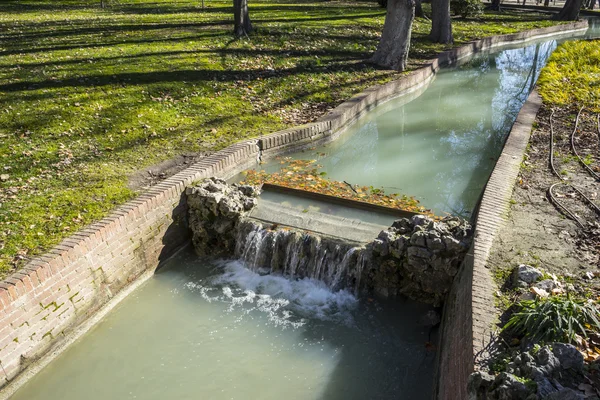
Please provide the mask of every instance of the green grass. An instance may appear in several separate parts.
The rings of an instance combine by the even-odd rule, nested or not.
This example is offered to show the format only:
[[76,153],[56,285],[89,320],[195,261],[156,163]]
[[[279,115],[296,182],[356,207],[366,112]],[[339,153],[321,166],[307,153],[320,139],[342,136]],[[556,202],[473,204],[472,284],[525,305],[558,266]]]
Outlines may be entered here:
[[[87,224],[106,215],[111,209],[137,195],[128,185],[129,176],[146,167],[184,153],[218,150],[232,143],[310,120],[316,112],[334,106],[367,87],[397,78],[399,73],[377,69],[363,61],[375,50],[384,20],[384,11],[373,2],[321,2],[251,1],[250,8],[256,32],[248,39],[235,41],[232,34],[230,1],[206,1],[207,9],[200,9],[200,0],[111,1],[107,9],[98,8],[99,1],[51,0],[3,0],[0,5],[0,175],[0,277]],[[486,36],[553,25],[535,14],[487,14],[478,20],[455,20],[456,45]],[[426,39],[430,22],[420,19],[415,22],[410,65],[413,69],[449,46],[433,44]]]
[[596,112],[600,112],[600,41],[573,41],[562,44],[551,56],[547,65],[542,71],[539,80],[540,94],[546,104],[562,107],[578,107],[585,106]]

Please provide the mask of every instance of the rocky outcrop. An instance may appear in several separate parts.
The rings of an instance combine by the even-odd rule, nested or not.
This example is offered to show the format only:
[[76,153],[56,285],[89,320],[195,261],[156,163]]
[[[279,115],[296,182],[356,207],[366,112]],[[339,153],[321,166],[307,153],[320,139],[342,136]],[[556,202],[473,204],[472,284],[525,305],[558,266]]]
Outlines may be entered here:
[[220,255],[233,256],[244,261],[248,267],[268,273],[277,273],[294,278],[310,278],[322,281],[335,291],[342,288],[388,296],[403,295],[416,300],[440,306],[471,243],[471,227],[466,221],[456,217],[447,217],[437,221],[422,215],[396,220],[391,227],[381,232],[373,242],[362,246],[335,238],[297,230],[268,225],[247,218],[247,214],[257,204],[258,188],[241,185],[229,185],[219,179],[212,178],[186,190],[190,215],[190,224],[193,234],[193,243],[197,253],[203,255]]
[[257,203],[257,198],[260,193],[259,189],[247,185],[227,184],[224,180],[217,178],[208,178],[195,186],[186,188],[186,193],[189,210],[189,224],[192,231],[192,241],[196,252],[200,255],[208,255],[233,254],[235,243],[237,228],[240,221]]
[[580,391],[582,382],[586,381],[583,376],[584,366],[584,359],[582,355],[573,345],[562,343],[555,343],[540,348],[537,352],[522,352],[514,355],[506,367],[506,371],[494,376],[482,371],[477,372],[471,375],[469,383],[469,400],[492,400],[515,399],[531,400],[544,399],[585,399],[585,391]]
[[382,231],[372,244],[374,265],[379,267],[371,271],[374,290],[384,295],[393,295],[402,294],[414,299],[438,305],[442,303],[443,299],[450,289],[454,277],[471,243],[471,228],[468,222],[457,217],[449,217],[436,221],[425,216],[420,215],[410,218],[397,220],[389,229]]

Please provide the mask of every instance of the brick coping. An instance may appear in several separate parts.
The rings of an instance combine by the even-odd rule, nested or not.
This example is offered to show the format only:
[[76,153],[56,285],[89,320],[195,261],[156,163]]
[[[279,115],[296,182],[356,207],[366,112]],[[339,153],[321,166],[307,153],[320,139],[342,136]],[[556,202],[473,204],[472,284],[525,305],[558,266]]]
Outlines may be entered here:
[[496,164],[484,191],[481,201],[476,220],[473,249],[473,346],[475,357],[475,366],[486,357],[487,347],[494,333],[494,323],[497,322],[498,314],[494,302],[494,295],[496,287],[487,263],[494,239],[507,220],[513,191],[515,186],[536,116],[542,104],[542,99],[535,88],[521,109],[505,143],[502,153]]
[[490,346],[496,333],[495,324],[498,320],[498,312],[495,307],[495,297],[496,287],[487,263],[495,237],[506,222],[510,206],[510,201],[536,116],[543,102],[536,89],[528,97],[520,111],[507,138],[501,154],[493,170],[482,196],[475,220],[474,237],[472,245],[464,260],[445,306],[442,327],[440,334],[440,349],[438,360],[436,399],[442,400],[464,399],[468,398],[467,385],[469,377],[490,354]]
[[[97,266],[91,256],[109,243],[114,244],[123,239],[125,232],[128,239],[143,235],[139,226],[142,220],[147,226],[159,218],[153,211],[176,199],[180,199],[185,187],[201,179],[211,176],[230,177],[253,165],[262,158],[298,150],[307,145],[312,146],[334,140],[353,122],[375,107],[393,98],[418,90],[430,82],[442,66],[455,64],[465,57],[503,45],[512,44],[559,34],[574,33],[587,29],[587,21],[542,28],[514,34],[488,37],[442,53],[427,65],[397,80],[370,88],[350,99],[316,122],[263,136],[257,139],[234,144],[204,159],[153,187],[138,197],[118,207],[106,217],[68,237],[48,252],[35,258],[19,270],[0,282],[0,322],[19,313],[27,302],[50,298],[49,283],[79,273],[78,265],[85,262]],[[62,334],[71,330],[93,315],[103,304],[116,299],[115,295],[146,271],[135,271],[124,281],[119,281],[107,289],[102,286],[108,294],[98,297],[96,291],[90,296],[96,296],[85,313],[67,322]],[[24,354],[17,354],[15,349],[7,363],[0,357],[0,388],[26,368],[11,358],[22,358]],[[44,344],[27,350],[34,353],[37,360],[61,341],[51,334]],[[112,255],[122,265],[126,265],[127,259],[118,247]],[[9,326],[0,326],[0,341],[8,337]],[[146,269],[154,269],[157,265],[146,265]],[[106,278],[102,276],[101,285]],[[487,202],[494,200],[486,198]]]

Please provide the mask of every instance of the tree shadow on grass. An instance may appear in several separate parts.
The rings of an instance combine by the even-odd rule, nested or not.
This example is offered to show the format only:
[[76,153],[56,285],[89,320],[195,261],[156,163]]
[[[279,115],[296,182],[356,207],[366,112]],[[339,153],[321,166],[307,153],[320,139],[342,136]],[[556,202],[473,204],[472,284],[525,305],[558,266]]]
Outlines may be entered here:
[[[0,13],[12,13],[35,12],[52,12],[67,11],[88,9],[91,8],[89,4],[80,3],[76,4],[67,4],[63,2],[54,1],[50,2],[35,2],[3,0],[0,4]],[[100,9],[100,1],[97,0],[98,9]]]
[[[196,7],[169,6],[164,3],[153,3],[161,5],[154,7],[145,2],[143,7],[130,4],[126,5],[116,5],[111,7],[110,10],[130,14],[147,14],[151,15],[156,14],[176,14],[199,13],[214,13],[233,14],[233,7],[213,7],[208,2],[203,10],[199,1]],[[315,3],[329,3],[329,0],[319,0],[309,1],[304,5],[299,5],[300,1],[289,2],[288,6],[285,1],[277,0],[278,5],[269,6],[249,4],[249,8],[250,14],[265,12],[292,12],[303,13],[313,11],[319,14],[335,12],[339,12],[343,8],[339,6],[324,6],[320,4],[315,5]],[[372,11],[377,9],[376,7],[354,4],[350,6],[352,12],[363,11]]]
[[191,70],[163,71],[141,72],[129,72],[107,75],[100,74],[81,77],[75,77],[59,80],[29,81],[19,81],[0,85],[0,92],[12,92],[45,89],[51,89],[71,87],[75,88],[104,86],[117,84],[136,85],[145,85],[158,83],[177,82],[183,81],[188,82],[213,81],[227,82],[236,81],[250,81],[284,77],[303,73],[318,74],[331,73],[350,70],[346,64],[339,65],[313,66],[299,66],[275,70],[269,69],[243,70],[213,70],[209,69]]
[[[128,32],[140,32],[179,29],[202,29],[218,27],[225,27],[233,24],[232,19],[223,19],[209,22],[196,22],[133,24],[129,24],[117,25],[111,24],[92,27],[77,27],[73,29],[50,29],[42,31],[35,27],[21,26],[21,30],[28,29],[36,32],[30,33],[25,33],[7,34],[1,36],[10,45],[21,48],[33,39],[44,39],[74,36],[100,34],[105,35],[113,33]],[[349,20],[363,18],[370,18],[384,15],[381,13],[373,13],[375,14],[329,16],[325,17],[289,18],[281,18],[253,19],[253,23],[256,25],[279,22],[286,23],[327,21],[344,20]],[[54,23],[49,23],[45,22],[42,26],[45,28],[51,28],[55,26],[59,28],[63,27],[62,21],[57,21]],[[38,51],[51,51],[52,47],[48,47]],[[5,55],[8,53],[3,51],[0,55]],[[343,39],[352,39],[351,36]],[[83,42],[82,46],[87,46]],[[111,46],[116,43],[110,43]]]

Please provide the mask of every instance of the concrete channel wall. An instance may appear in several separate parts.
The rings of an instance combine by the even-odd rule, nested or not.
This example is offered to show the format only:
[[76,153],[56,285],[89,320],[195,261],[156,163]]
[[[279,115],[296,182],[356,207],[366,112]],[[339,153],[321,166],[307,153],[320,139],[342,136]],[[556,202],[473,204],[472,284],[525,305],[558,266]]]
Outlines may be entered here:
[[[0,388],[0,399],[6,398],[21,385],[32,371],[62,350],[73,337],[85,331],[77,328],[99,312],[117,303],[120,298],[117,294],[154,271],[160,262],[189,241],[185,204],[182,195],[186,186],[208,176],[229,177],[256,164],[258,159],[282,154],[334,140],[347,126],[378,105],[395,97],[413,92],[428,84],[442,65],[455,63],[462,58],[500,45],[587,29],[587,22],[578,22],[510,35],[497,36],[478,40],[456,49],[445,52],[426,66],[390,83],[371,88],[345,102],[315,123],[278,132],[231,146],[208,157],[157,185],[137,198],[116,209],[109,216],[64,240],[47,253],[32,260],[23,268],[0,282]],[[469,291],[474,281],[466,267],[457,282],[456,297],[457,311],[446,312],[447,319],[454,321],[446,334],[458,338],[459,346],[448,345],[441,349],[441,364],[462,371],[452,380],[446,376],[455,376],[453,370],[441,369],[441,398],[462,399],[453,395],[465,383],[464,377],[472,368],[475,349],[468,338],[473,336],[472,314],[478,309]]]
[[494,238],[507,218],[514,185],[516,181],[525,152],[536,115],[542,103],[539,94],[534,89],[519,113],[484,191],[477,213],[473,243],[454,282],[445,304],[440,340],[441,351],[438,357],[438,399],[467,399],[467,383],[469,375],[477,368],[479,360],[486,358],[488,347],[495,333],[494,327],[497,317],[494,293],[496,289],[487,262]]

